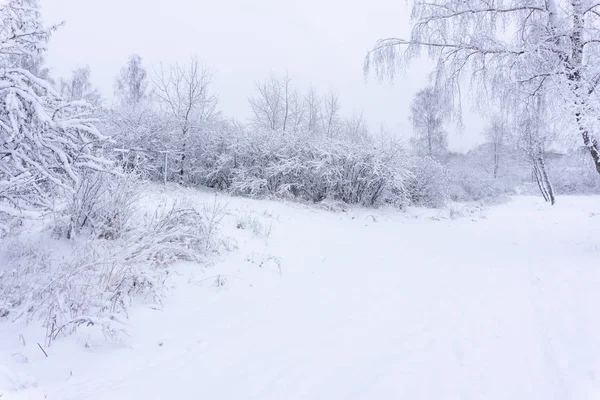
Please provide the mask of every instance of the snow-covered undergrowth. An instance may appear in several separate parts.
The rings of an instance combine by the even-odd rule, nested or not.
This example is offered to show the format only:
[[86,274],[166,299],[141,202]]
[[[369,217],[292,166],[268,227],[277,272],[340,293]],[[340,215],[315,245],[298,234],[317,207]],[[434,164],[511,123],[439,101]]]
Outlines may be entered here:
[[[291,199],[307,202],[338,202],[369,207],[387,205],[402,207],[409,205],[442,208],[449,201],[476,201],[497,196],[505,192],[488,174],[454,170],[433,159],[411,156],[399,141],[389,138],[331,138],[304,132],[278,132],[258,130],[254,128],[234,129],[223,124],[206,127],[206,131],[191,139],[186,145],[186,160],[189,172],[183,174],[183,181],[191,186],[204,185],[227,193],[255,198],[270,198]],[[131,168],[135,168],[154,181],[163,181],[162,168],[165,156],[129,155],[120,162]],[[174,169],[169,177],[172,181],[181,179],[180,170]]]
[[394,398],[451,399],[475,398],[498,399],[592,399],[600,393],[600,352],[597,316],[600,244],[600,200],[596,197],[561,197],[553,208],[534,197],[518,197],[497,206],[453,204],[442,210],[420,208],[342,209],[239,198],[172,186],[147,190],[143,200],[148,206],[158,200],[169,206],[175,199],[199,210],[227,205],[219,225],[231,249],[204,268],[194,263],[177,263],[165,283],[170,290],[160,305],[133,305],[126,320],[128,336],[119,342],[101,340],[82,329],[67,337],[61,336],[42,353],[45,331],[35,324],[12,323],[5,317],[0,324],[0,390],[5,399],[139,399],[156,398],[355,399]]
[[60,212],[39,221],[25,221],[19,232],[3,239],[0,245],[0,317],[10,322],[42,325],[45,329],[44,346],[50,346],[57,338],[73,333],[79,327],[97,328],[110,340],[118,339],[127,334],[125,323],[130,306],[137,301],[152,305],[161,304],[165,293],[165,282],[175,262],[186,261],[201,264],[208,254],[218,248],[217,228],[224,209],[219,204],[191,204],[159,193],[142,192],[142,183],[129,177],[93,173],[87,176],[71,200]]
[[317,136],[302,132],[297,133],[254,130],[237,130],[229,131],[218,125],[215,130],[198,137],[195,142],[188,145],[192,154],[188,157],[192,173],[188,174],[188,183],[201,184],[234,194],[257,198],[273,197],[318,202],[328,199],[366,206],[385,204],[405,204],[408,197],[403,184],[409,174],[407,167],[408,157],[398,143],[392,141],[379,144],[369,140],[355,140]]

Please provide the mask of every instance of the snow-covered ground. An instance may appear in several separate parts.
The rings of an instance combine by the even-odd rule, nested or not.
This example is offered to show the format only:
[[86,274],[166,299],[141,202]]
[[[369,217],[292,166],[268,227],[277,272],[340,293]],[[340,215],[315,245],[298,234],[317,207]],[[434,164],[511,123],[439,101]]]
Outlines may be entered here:
[[[0,399],[384,399],[600,399],[600,197],[560,197],[555,207],[546,206],[539,198],[521,197],[483,211],[456,207],[457,212],[424,210],[356,210],[334,212],[307,206],[220,196],[220,201],[228,203],[228,214],[221,223],[232,251],[221,255],[209,269],[187,264],[178,267],[179,274],[171,279],[172,290],[162,308],[135,307],[130,314],[128,336],[121,345],[91,340],[82,333],[54,342],[46,358],[36,343],[43,343],[43,329],[0,322]],[[212,202],[212,194],[181,190],[170,195],[196,202]]]

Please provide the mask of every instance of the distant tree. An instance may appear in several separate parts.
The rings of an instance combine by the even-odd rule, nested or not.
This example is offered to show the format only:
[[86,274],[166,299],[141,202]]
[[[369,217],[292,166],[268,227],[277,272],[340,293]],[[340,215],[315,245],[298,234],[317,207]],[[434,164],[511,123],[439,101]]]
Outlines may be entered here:
[[53,28],[47,28],[43,24],[37,0],[9,0],[0,9],[0,213],[16,216],[34,216],[32,212],[53,208],[52,196],[58,189],[73,193],[80,180],[82,169],[104,169],[108,163],[94,153],[99,144],[104,138],[94,126],[94,121],[90,119],[86,103],[72,102],[60,96],[51,83],[32,73],[29,68],[24,67],[31,60],[39,59]]
[[102,103],[102,97],[99,91],[93,87],[90,79],[91,73],[89,68],[88,66],[80,68],[74,70],[70,79],[66,80],[61,80],[60,85],[60,93],[63,98],[72,101],[85,101],[94,107],[100,107]]
[[348,119],[341,118],[340,109],[340,102],[338,93],[333,88],[323,95],[319,95],[312,85],[302,96],[292,84],[292,80],[287,74],[281,78],[272,74],[268,80],[256,82],[256,94],[248,99],[253,113],[251,123],[254,127],[267,130],[286,132],[303,132],[330,138],[339,137],[344,134],[355,138],[367,136],[368,132],[365,119],[361,113],[356,113]]
[[297,103],[297,95],[295,91],[291,86],[291,79],[287,73],[286,74],[281,81],[281,88],[283,104],[282,129],[284,132],[289,128],[290,116],[293,108],[291,104],[295,98]]
[[268,80],[257,82],[255,86],[256,90],[256,94],[248,99],[253,113],[252,124],[258,128],[276,131],[297,131],[302,124],[306,116],[305,103],[300,100],[297,89],[292,86],[292,78],[287,74],[281,78],[271,74]]
[[138,106],[146,99],[148,86],[147,72],[143,65],[141,56],[133,53],[129,58],[126,66],[122,68],[120,74],[117,78],[115,84],[115,93],[120,102],[124,105],[130,107],[134,107]]
[[34,55],[21,58],[20,63],[21,67],[32,73],[35,76],[49,82],[53,84],[55,83],[53,79],[50,74],[50,70],[45,64],[43,56],[40,54],[38,55]]
[[506,122],[499,116],[495,115],[491,120],[489,125],[486,129],[484,133],[488,141],[492,145],[493,163],[493,177],[497,179],[502,155],[504,149],[505,141],[508,135]]
[[338,136],[341,130],[340,106],[339,95],[335,90],[331,89],[324,98],[323,105],[322,118],[323,132],[325,136],[330,138]]
[[306,130],[311,133],[317,133],[321,125],[322,117],[321,104],[321,100],[314,88],[311,86],[306,94],[305,94],[303,103],[304,103],[306,110],[305,109],[306,115],[305,122]]
[[281,84],[279,80],[275,75],[271,75],[268,80],[256,83],[255,87],[257,94],[253,97],[249,98],[249,102],[253,113],[253,124],[257,127],[265,129],[274,130],[281,129],[282,125],[283,104],[281,89]]
[[449,116],[450,109],[438,92],[432,87],[428,87],[416,93],[411,106],[411,116],[414,132],[413,143],[418,154],[422,156],[428,156],[435,159],[438,159],[447,153],[447,133],[445,130],[444,125]]
[[363,112],[354,112],[344,123],[344,135],[348,137],[349,139],[358,140],[366,138],[369,136],[369,132],[366,119],[365,118]]
[[121,69],[120,74],[116,77],[114,86],[115,90],[116,104],[106,116],[106,127],[115,139],[118,148],[123,150],[117,152],[117,158],[126,170],[136,170],[147,177],[156,175],[156,171],[150,170],[148,166],[154,167],[150,161],[155,162],[161,155],[164,161],[164,155],[155,151],[165,150],[164,139],[161,134],[165,132],[167,126],[166,121],[147,101],[148,79],[147,71],[143,66],[141,57],[136,54],[131,54],[128,59],[127,64]]
[[307,116],[307,104],[301,97],[297,89],[291,86],[289,81],[286,85],[285,94],[286,92],[285,101],[287,110],[286,114],[287,114],[284,131],[298,132],[304,127]]
[[170,116],[174,124],[176,131],[170,139],[175,145],[179,154],[179,181],[182,185],[185,181],[186,169],[186,156],[188,149],[188,143],[193,139],[191,135],[198,135],[203,125],[217,116],[218,97],[209,92],[213,77],[212,72],[194,57],[186,67],[178,64],[173,65],[167,70],[162,69],[154,76],[154,95],[164,113]]

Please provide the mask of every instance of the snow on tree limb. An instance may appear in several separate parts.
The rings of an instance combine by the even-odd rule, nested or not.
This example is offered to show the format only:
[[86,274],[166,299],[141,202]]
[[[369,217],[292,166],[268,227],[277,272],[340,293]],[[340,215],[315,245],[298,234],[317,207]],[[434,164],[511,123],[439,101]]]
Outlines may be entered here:
[[588,0],[414,0],[412,10],[412,31],[409,39],[388,38],[378,41],[365,60],[365,73],[372,71],[379,77],[393,77],[399,67],[420,56],[424,51],[437,62],[436,77],[437,84],[449,88],[468,78],[484,98],[494,97],[504,104],[515,104],[543,93],[554,100],[554,107],[562,111],[566,108],[571,116],[570,130],[579,134],[593,159],[597,170],[600,174],[600,122],[597,116],[600,112],[600,100],[595,92],[600,80],[600,1]]
[[[20,58],[32,57],[43,51],[51,30],[42,26],[38,3],[34,0],[10,0],[7,5],[0,9],[0,20],[2,24],[0,31],[0,204],[0,213],[25,215],[34,210],[44,210],[51,207],[51,195],[57,188],[72,191],[79,181],[79,172],[83,168],[106,169],[106,161],[94,155],[98,143],[107,139],[94,126],[95,120],[90,117],[90,106],[85,101],[71,102],[63,100],[50,83],[36,76],[20,66]],[[6,207],[11,207],[13,212],[8,212]]]

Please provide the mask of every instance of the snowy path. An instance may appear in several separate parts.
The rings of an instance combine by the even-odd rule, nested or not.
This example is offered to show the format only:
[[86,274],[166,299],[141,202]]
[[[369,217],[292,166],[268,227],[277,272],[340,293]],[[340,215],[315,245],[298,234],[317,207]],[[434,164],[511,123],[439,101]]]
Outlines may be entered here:
[[[38,388],[22,391],[8,398],[87,399],[428,399],[596,399],[600,394],[600,215],[589,214],[600,211],[600,198],[562,198],[554,210],[531,198],[520,198],[486,212],[486,218],[433,221],[422,218],[413,220],[391,211],[334,213],[275,203],[234,200],[240,210],[250,207],[259,216],[265,209],[274,215],[272,233],[268,239],[255,238],[249,231],[237,231],[231,224],[230,234],[243,234],[236,251],[204,275],[194,274],[195,281],[218,273],[230,278],[223,288],[211,288],[212,278],[200,285],[188,284],[190,273],[185,273],[162,311],[139,309],[131,317],[132,335],[129,348],[83,348],[68,341],[56,344],[51,351],[62,356],[38,359],[21,368],[38,381]],[[269,255],[281,258],[281,277],[273,260],[258,266]]]

